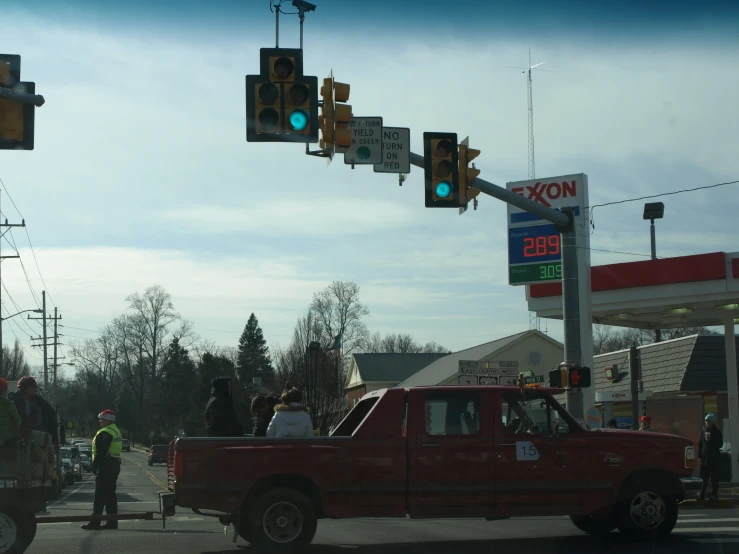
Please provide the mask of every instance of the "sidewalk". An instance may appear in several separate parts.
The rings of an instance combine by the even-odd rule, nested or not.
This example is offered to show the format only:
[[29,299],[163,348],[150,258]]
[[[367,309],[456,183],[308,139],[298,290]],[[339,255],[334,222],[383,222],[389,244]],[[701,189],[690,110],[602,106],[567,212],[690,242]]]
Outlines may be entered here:
[[[686,500],[679,504],[680,509],[721,509],[739,507],[739,483],[721,483],[719,486],[719,501],[712,501],[708,499],[702,501],[695,499]],[[710,495],[711,487],[709,484],[708,494]]]

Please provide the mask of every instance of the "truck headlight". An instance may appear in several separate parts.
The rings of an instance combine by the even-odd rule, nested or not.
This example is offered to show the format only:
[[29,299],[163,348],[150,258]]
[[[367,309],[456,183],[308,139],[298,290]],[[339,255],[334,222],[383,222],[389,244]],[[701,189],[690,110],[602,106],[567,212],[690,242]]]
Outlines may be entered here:
[[690,444],[690,446],[685,447],[685,452],[684,456],[685,460],[685,468],[696,468],[696,458],[694,446]]

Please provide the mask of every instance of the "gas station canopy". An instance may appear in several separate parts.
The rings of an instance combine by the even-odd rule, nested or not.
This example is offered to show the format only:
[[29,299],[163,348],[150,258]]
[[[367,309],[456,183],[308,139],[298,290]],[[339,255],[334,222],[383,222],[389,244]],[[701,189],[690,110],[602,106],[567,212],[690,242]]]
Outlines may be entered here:
[[[718,252],[698,255],[597,266],[591,268],[592,312],[593,323],[615,326],[646,329],[726,325],[732,317],[739,324],[739,252],[729,253]],[[562,283],[530,285],[528,292],[528,307],[542,318],[562,319]]]

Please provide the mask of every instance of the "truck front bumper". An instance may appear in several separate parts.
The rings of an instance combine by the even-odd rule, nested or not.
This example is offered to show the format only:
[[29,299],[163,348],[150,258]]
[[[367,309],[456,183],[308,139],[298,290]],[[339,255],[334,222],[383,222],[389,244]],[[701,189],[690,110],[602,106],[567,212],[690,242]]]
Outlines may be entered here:
[[685,492],[685,499],[691,499],[696,498],[699,496],[702,489],[703,483],[702,479],[698,477],[684,477],[680,478],[682,485]]

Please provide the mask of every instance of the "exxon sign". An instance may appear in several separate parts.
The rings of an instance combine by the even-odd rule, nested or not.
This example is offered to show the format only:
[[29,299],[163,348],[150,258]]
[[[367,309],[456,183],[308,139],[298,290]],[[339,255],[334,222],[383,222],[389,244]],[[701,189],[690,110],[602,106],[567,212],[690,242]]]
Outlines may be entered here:
[[[587,175],[582,174],[545,178],[507,183],[506,187],[509,191],[534,201],[548,208],[557,209],[565,207],[574,207],[576,215],[580,215],[588,201],[587,186]],[[523,226],[548,222],[514,206],[508,204],[508,219],[509,227]]]

